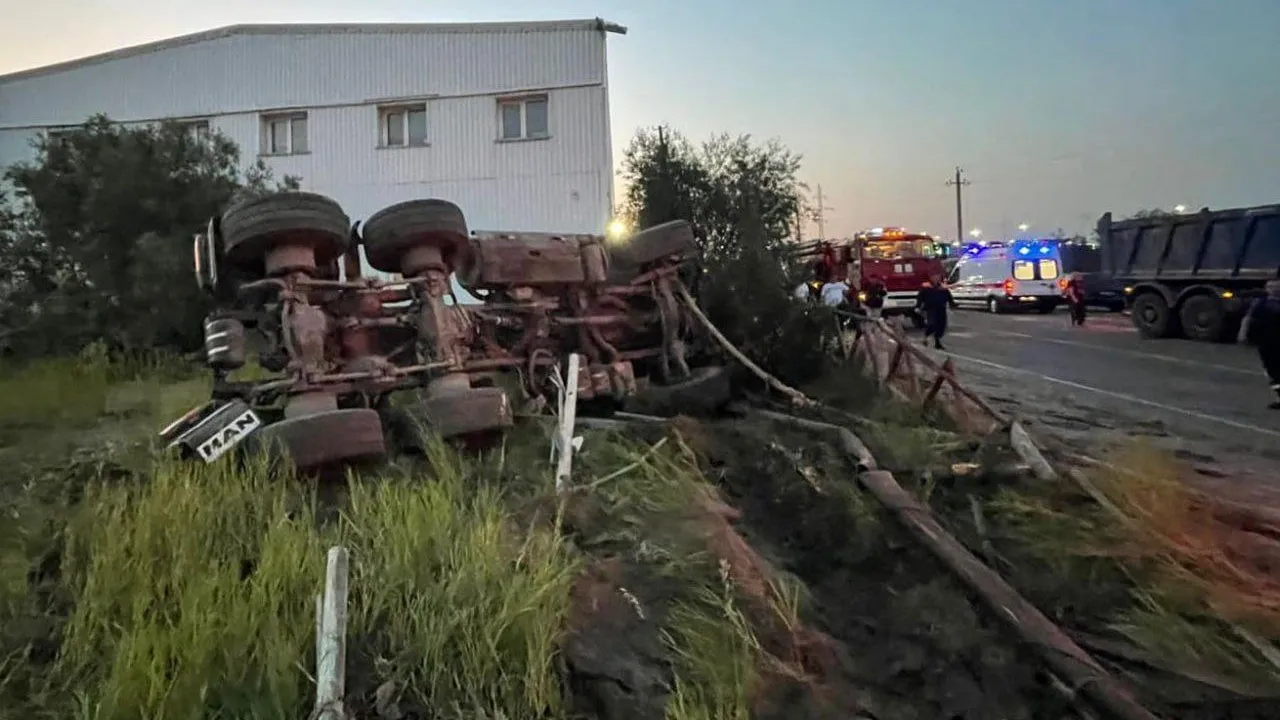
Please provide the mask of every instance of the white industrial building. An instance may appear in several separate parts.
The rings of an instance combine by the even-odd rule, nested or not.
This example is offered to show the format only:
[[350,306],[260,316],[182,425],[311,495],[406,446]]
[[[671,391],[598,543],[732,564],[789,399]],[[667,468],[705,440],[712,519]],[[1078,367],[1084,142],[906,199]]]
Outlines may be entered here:
[[237,25],[120,50],[0,77],[0,168],[32,156],[31,138],[77,125],[99,112],[118,122],[143,123],[172,118],[189,124],[195,134],[214,128],[238,142],[246,167],[261,156],[278,176],[298,175],[304,188],[333,196],[355,221],[398,201],[435,196],[462,206],[472,229],[603,233],[612,214],[612,160],[605,35],[625,28],[598,19],[548,22],[456,24]]

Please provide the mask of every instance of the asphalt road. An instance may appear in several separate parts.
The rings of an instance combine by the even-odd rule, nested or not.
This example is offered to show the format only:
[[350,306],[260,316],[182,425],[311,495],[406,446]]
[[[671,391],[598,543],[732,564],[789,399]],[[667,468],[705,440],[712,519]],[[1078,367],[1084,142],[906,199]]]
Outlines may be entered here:
[[1252,347],[1142,338],[1122,313],[1092,312],[1085,328],[1072,328],[1064,310],[1050,315],[1028,314],[993,315],[979,311],[959,310],[951,313],[946,353],[932,352],[953,358],[960,380],[1012,412],[1045,425],[1073,444],[1112,440],[1120,436],[1144,436],[1173,449],[1189,459],[1247,469],[1280,479],[1280,412],[1265,407],[1274,398]]

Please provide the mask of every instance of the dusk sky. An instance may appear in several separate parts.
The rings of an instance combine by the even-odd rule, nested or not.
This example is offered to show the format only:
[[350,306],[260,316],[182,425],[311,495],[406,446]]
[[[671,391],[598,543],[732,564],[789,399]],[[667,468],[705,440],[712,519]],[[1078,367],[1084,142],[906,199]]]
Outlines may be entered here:
[[1041,230],[1085,231],[1107,209],[1123,214],[1147,207],[1221,207],[1280,202],[1280,0],[860,0],[830,1],[716,0],[623,2],[480,0],[441,2],[433,0],[199,0],[0,0],[0,73],[237,22],[447,22],[602,17],[629,27],[627,36],[611,36],[609,53],[615,160],[637,127],[665,122],[695,140],[720,132],[777,138],[804,156],[803,180],[824,190],[832,236],[878,225],[897,225],[954,236],[954,196],[944,183],[958,163],[974,183],[966,189],[966,229],[977,226],[992,238],[1024,221]]

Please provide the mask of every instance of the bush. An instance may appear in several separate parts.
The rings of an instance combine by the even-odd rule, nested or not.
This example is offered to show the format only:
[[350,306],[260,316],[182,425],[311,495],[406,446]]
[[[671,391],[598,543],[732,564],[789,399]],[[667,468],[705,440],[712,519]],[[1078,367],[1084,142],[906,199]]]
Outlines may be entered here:
[[800,158],[775,141],[757,145],[748,137],[717,136],[697,148],[669,128],[640,129],[625,153],[622,174],[628,185],[624,211],[638,227],[646,227],[679,218],[692,222],[698,242],[701,273],[691,280],[711,321],[746,355],[790,384],[798,384],[816,377],[823,367],[824,348],[836,326],[830,312],[791,299],[792,281],[785,257],[785,242],[801,204],[802,185],[797,178]]

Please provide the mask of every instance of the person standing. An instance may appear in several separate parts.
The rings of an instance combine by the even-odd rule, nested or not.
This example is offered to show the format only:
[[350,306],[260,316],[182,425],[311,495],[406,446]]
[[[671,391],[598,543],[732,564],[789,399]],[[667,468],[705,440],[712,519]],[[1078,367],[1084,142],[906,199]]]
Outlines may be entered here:
[[1257,348],[1262,366],[1270,382],[1270,388],[1277,398],[1267,407],[1280,410],[1280,279],[1267,282],[1266,294],[1253,302],[1241,326],[1238,339],[1241,342],[1249,342]]
[[1087,307],[1083,276],[1078,272],[1073,272],[1068,277],[1064,291],[1069,307],[1072,325],[1081,327],[1085,324],[1087,313]]
[[839,308],[847,306],[849,286],[845,281],[826,282],[821,289],[821,301],[824,306],[835,308]]
[[865,299],[864,304],[867,310],[868,316],[874,319],[881,317],[885,301],[887,294],[887,290],[884,283],[878,275],[872,275],[868,278],[868,282],[865,291]]
[[946,350],[941,341],[946,332],[948,321],[948,309],[956,309],[957,305],[949,289],[942,282],[942,277],[934,276],[919,292],[917,302],[917,310],[923,314],[925,325],[924,342],[927,346],[930,336],[933,338],[933,347],[942,350]]

